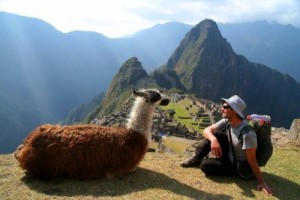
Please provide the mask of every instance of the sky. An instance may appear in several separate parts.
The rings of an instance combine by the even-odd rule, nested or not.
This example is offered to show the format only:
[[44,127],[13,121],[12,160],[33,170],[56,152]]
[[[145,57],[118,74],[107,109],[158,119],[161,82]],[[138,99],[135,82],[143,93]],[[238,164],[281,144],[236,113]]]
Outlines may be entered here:
[[250,22],[264,20],[271,22],[275,21],[282,24],[290,24],[300,29],[300,0],[0,0],[0,12],[3,11],[29,17],[33,17],[43,20],[52,25],[57,29],[63,32],[68,32],[76,30],[97,32],[111,38],[115,38],[129,35],[141,30],[149,28],[159,23],[163,24],[167,22],[174,21],[194,25],[205,19],[211,19],[219,23],[235,23]]

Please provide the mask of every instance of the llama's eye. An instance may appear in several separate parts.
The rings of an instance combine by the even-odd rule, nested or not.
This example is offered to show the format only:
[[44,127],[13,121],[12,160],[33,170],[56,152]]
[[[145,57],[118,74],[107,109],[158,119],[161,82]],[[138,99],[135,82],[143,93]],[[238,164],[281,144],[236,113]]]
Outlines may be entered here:
[[161,99],[161,95],[159,93],[155,93],[153,97],[150,99],[151,103],[154,103]]

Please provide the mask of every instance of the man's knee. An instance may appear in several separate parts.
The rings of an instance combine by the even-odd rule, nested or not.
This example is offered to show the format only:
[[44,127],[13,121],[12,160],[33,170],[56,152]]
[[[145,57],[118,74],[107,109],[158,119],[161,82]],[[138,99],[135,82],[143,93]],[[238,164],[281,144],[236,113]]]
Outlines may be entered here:
[[215,173],[215,164],[217,164],[213,162],[213,159],[206,159],[204,160],[203,160],[200,166],[201,171],[207,175],[214,175]]

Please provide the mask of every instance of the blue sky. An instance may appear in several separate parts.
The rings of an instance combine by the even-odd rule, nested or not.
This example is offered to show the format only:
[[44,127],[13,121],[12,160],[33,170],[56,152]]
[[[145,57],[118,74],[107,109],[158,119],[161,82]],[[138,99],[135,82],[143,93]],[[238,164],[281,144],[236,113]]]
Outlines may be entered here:
[[271,22],[276,21],[282,24],[291,24],[300,29],[300,0],[0,0],[0,11],[4,11],[30,17],[39,18],[49,23],[62,32],[67,32],[75,30],[90,31],[98,32],[112,38],[131,34],[143,29],[149,28],[158,23],[165,23],[171,21],[175,21],[184,23],[194,25],[207,18],[212,19],[217,22],[228,23],[249,22],[261,20],[265,20]]

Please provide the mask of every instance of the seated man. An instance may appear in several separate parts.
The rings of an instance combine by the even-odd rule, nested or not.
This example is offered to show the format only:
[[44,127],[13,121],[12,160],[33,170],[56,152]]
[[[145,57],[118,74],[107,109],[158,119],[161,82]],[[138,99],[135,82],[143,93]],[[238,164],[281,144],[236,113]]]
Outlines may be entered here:
[[[241,98],[235,95],[227,99],[222,98],[223,104],[221,111],[223,119],[216,123],[204,129],[203,133],[205,138],[196,149],[194,155],[181,163],[182,167],[200,166],[200,169],[207,175],[223,175],[228,176],[237,175],[242,178],[245,179],[255,176],[258,181],[257,189],[262,190],[268,194],[272,194],[272,189],[266,184],[264,180],[256,159],[257,138],[256,134],[253,130],[249,130],[242,138],[243,142],[239,142],[238,136],[243,128],[248,125],[242,113],[246,106],[245,102]],[[213,156],[212,158],[206,158],[210,151]]]

